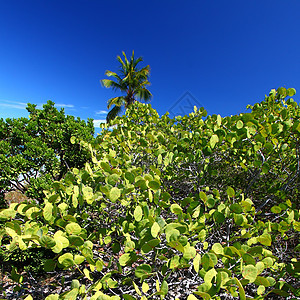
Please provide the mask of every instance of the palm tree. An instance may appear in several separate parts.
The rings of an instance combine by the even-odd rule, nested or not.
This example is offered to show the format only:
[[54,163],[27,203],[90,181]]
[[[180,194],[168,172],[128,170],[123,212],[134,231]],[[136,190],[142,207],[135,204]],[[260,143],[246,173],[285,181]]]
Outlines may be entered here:
[[114,106],[108,113],[106,118],[107,122],[112,120],[121,113],[123,107],[127,108],[131,104],[138,99],[141,100],[148,101],[151,99],[152,95],[146,87],[148,85],[150,85],[148,78],[150,73],[150,69],[149,65],[140,69],[137,66],[139,62],[144,60],[140,57],[136,59],[134,57],[134,50],[129,62],[124,52],[122,53],[124,57],[124,62],[119,55],[117,58],[121,65],[118,74],[114,72],[108,70],[104,73],[109,77],[113,77],[115,80],[108,79],[104,79],[100,80],[102,85],[107,88],[111,88],[114,90],[119,90],[125,94],[124,96],[120,96],[112,98],[108,100],[108,109],[110,109],[114,104]]

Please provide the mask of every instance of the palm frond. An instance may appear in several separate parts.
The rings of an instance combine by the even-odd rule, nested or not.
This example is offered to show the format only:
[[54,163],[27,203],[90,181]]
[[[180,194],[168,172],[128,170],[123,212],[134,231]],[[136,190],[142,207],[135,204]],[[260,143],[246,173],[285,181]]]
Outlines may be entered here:
[[106,76],[111,77],[111,76],[115,78],[119,81],[121,81],[122,80],[118,74],[109,70],[108,69],[105,73]]
[[100,80],[100,81],[102,85],[103,86],[107,88],[112,88],[114,90],[119,90],[124,91],[126,90],[126,86],[125,86],[114,81],[109,79],[104,79]]
[[117,56],[117,60],[120,62],[121,66],[121,71],[124,72],[125,72],[127,68],[125,63],[123,61],[120,56]]
[[114,106],[108,113],[106,117],[106,119],[107,123],[108,123],[114,119],[121,113],[122,109],[120,106]]
[[112,105],[121,106],[125,105],[126,100],[124,96],[118,96],[120,97],[115,97],[108,100],[108,104],[107,107],[109,110]]
[[135,96],[141,100],[144,100],[146,102],[151,100],[152,96],[151,92],[148,89],[144,88],[140,88],[135,94]]
[[127,66],[127,68],[128,68],[130,64],[124,51],[122,51],[123,57],[124,55],[125,62]]
[[140,57],[138,58],[135,60],[134,60],[132,65],[134,69],[135,69],[138,63],[143,61],[143,59],[144,58]]

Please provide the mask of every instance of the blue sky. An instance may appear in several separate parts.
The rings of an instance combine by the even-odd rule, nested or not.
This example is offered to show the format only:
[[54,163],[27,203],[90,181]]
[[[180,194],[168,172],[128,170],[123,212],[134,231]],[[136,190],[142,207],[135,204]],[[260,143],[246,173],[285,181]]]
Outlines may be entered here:
[[187,112],[189,99],[204,106],[210,114],[230,115],[244,112],[247,104],[251,104],[261,101],[270,90],[279,86],[300,88],[300,0],[279,1],[275,0],[195,1],[150,1],[50,0],[0,1],[0,118],[27,116],[26,103],[43,104],[49,99],[65,109],[66,113],[86,119],[104,120],[107,112],[106,103],[108,99],[119,94],[101,86],[99,80],[105,78],[104,72],[108,69],[116,72],[118,68],[116,57],[125,51],[129,57],[133,49],[136,55],[144,57],[144,65],[149,64],[151,68],[150,89],[153,95],[151,104],[162,115],[177,103]]

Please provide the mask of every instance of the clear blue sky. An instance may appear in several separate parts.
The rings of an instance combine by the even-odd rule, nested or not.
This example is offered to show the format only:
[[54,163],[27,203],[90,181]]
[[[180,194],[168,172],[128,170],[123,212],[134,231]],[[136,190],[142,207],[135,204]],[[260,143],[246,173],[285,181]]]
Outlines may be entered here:
[[[27,116],[25,107],[28,102],[40,105],[50,99],[61,107],[65,107],[66,113],[86,119],[89,117],[98,120],[105,120],[106,103],[108,99],[119,94],[102,87],[99,80],[105,78],[104,72],[108,69],[114,71],[119,67],[116,58],[124,50],[129,56],[133,49],[138,56],[144,57],[144,65],[149,64],[151,68],[150,87],[153,97],[151,104],[161,115],[169,110],[187,91],[212,114],[219,113],[223,116],[244,112],[246,105],[261,101],[270,90],[280,86],[293,87],[300,92],[300,1],[296,0],[206,1],[153,1],[48,0],[12,0],[6,1],[0,0],[0,118]],[[299,101],[297,94],[294,99]]]

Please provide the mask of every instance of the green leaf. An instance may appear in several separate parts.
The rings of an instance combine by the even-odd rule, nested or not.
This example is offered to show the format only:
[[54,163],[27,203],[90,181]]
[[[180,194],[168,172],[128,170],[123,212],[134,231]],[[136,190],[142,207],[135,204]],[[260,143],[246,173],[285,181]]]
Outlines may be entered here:
[[65,248],[69,246],[69,242],[68,239],[67,239],[62,236],[59,236],[55,238],[56,245],[53,248],[52,246],[52,251],[55,253],[59,253]]
[[78,205],[78,195],[74,194],[72,196],[72,204],[75,209]]
[[254,258],[249,254],[248,253],[244,253],[242,256],[243,260],[245,263],[245,264],[249,265],[250,264],[256,266],[256,262]]
[[143,210],[141,206],[137,206],[134,211],[134,217],[137,222],[141,221],[143,216]]
[[171,239],[169,240],[171,240],[168,244],[169,246],[174,248],[179,251],[183,253],[184,252],[184,248],[181,243],[177,240],[178,236],[176,235],[172,240],[172,236],[171,234]]
[[160,188],[160,183],[159,183],[156,181],[153,180],[148,182],[148,187],[151,188],[151,189],[156,191],[157,190]]
[[232,187],[228,187],[226,193],[227,191],[227,195],[230,197],[235,197],[235,192],[233,188]]
[[265,265],[262,261],[258,261],[255,266],[256,266],[257,270],[258,270],[258,274],[259,274],[265,269]]
[[77,298],[78,292],[79,292],[78,288],[75,288],[65,294],[63,295],[62,299],[67,300],[76,300]]
[[246,297],[245,291],[242,284],[241,283],[238,279],[239,278],[234,277],[236,278],[234,278],[239,289],[239,294],[240,300],[244,300],[248,299]]
[[82,229],[79,224],[75,223],[76,222],[72,222],[66,225],[66,230],[68,234],[72,235],[76,235],[80,233]]
[[136,300],[136,298],[128,294],[123,294],[123,296],[124,300]]
[[146,264],[143,264],[141,265],[137,267],[136,266],[135,272],[135,276],[139,278],[144,279],[150,276],[152,271],[152,269],[150,265]]
[[85,257],[81,255],[76,255],[75,253],[74,258],[74,260],[75,264],[79,265],[85,261]]
[[201,261],[201,263],[204,269],[207,270],[212,267],[214,267],[217,263],[218,260],[216,255],[213,253],[206,253],[202,256]]
[[56,261],[55,261],[52,259],[47,259],[44,264],[44,270],[47,272],[51,272],[55,270],[56,266]]
[[50,220],[54,219],[53,214],[53,207],[52,203],[48,202],[47,202],[43,210],[43,215],[46,221],[52,221]]
[[82,255],[87,259],[89,259],[93,257],[93,252],[91,248],[84,246],[82,246],[81,251]]
[[29,219],[35,219],[37,217],[38,213],[42,212],[41,211],[40,208],[36,207],[31,207],[26,211],[25,216]]
[[243,128],[244,124],[243,125],[243,121],[239,120],[238,121],[236,125],[237,129],[239,129]]
[[243,210],[242,206],[237,203],[233,203],[235,204],[230,205],[230,210],[237,214],[239,214],[243,212]]
[[215,243],[214,245],[213,243],[212,250],[217,254],[223,254],[224,252],[224,250],[221,244],[219,243]]
[[66,268],[68,268],[74,265],[73,255],[70,253],[66,253],[62,255],[58,258],[59,263],[65,267]]
[[107,184],[114,186],[118,181],[119,180],[119,176],[116,174],[112,174],[108,176],[107,179]]
[[258,295],[262,295],[265,291],[265,286],[261,285],[257,288],[257,293]]
[[196,249],[188,244],[189,245],[184,246],[183,257],[188,260],[193,259],[196,255]]
[[207,198],[206,194],[202,191],[200,191],[199,194],[200,199],[205,203],[206,203],[207,199]]
[[211,283],[214,277],[216,277],[217,273],[215,269],[213,268],[209,270],[205,273],[204,278],[204,282],[207,283]]
[[207,200],[206,204],[208,208],[213,208],[214,207],[216,202],[215,201],[213,198],[209,197]]
[[168,291],[168,285],[166,281],[164,280],[161,285],[160,288],[159,294],[163,295],[167,295]]
[[264,233],[258,237],[257,240],[263,245],[267,246],[271,246],[272,239],[271,238],[270,234],[266,233]]
[[177,255],[176,255],[172,257],[171,258],[168,263],[168,267],[171,269],[174,269],[179,267],[180,265],[180,257]]
[[274,262],[272,258],[271,257],[267,257],[262,260],[262,261],[264,264],[266,268],[272,267]]
[[16,213],[16,211],[12,209],[8,208],[10,209],[5,209],[1,211],[0,212],[0,220],[3,220],[4,221],[15,217]]
[[143,244],[141,249],[143,253],[147,253],[153,250],[154,250],[154,248],[160,244],[160,240],[158,239],[153,239],[149,241],[144,244]]
[[130,184],[134,183],[135,178],[133,174],[129,172],[126,172],[125,174],[125,178],[130,182],[128,183],[132,183]]
[[246,251],[253,256],[258,256],[262,254],[263,250],[262,246],[255,246],[250,248]]
[[254,283],[257,285],[261,285],[265,287],[269,287],[270,285],[270,283],[266,278],[259,276],[258,275]]
[[293,88],[288,88],[287,91],[287,95],[291,97],[295,95],[296,94],[296,90]]
[[80,284],[79,280],[75,279],[73,279],[71,283],[71,288],[73,289],[74,288],[78,288],[79,289],[80,288]]
[[115,187],[113,187],[110,191],[109,196],[110,200],[114,203],[118,200],[121,195],[121,192],[119,188]]
[[129,252],[134,251],[135,247],[135,243],[133,241],[129,240],[125,242],[125,246],[124,250],[125,252]]
[[212,149],[216,146],[215,145],[219,142],[219,138],[218,135],[214,134],[213,134],[210,139],[209,143]]
[[70,245],[77,246],[82,246],[84,243],[84,241],[82,237],[75,235],[70,235],[68,238]]
[[193,261],[193,265],[194,269],[196,272],[197,273],[198,273],[200,269],[201,258],[202,257],[198,254],[197,253]]
[[40,239],[40,245],[46,248],[51,248],[55,246],[56,244],[55,240],[52,238],[46,235],[43,235]]
[[109,164],[105,162],[101,162],[100,165],[103,170],[109,173],[111,173],[111,168]]
[[110,244],[112,239],[111,240],[111,236],[105,236],[103,240],[106,245]]
[[130,253],[124,253],[126,254],[122,254],[119,259],[119,262],[121,266],[126,266],[127,264],[131,259]]
[[250,283],[254,282],[256,280],[258,273],[258,272],[255,266],[251,265],[246,265],[243,270],[242,274],[245,279],[249,280]]
[[59,298],[59,294],[52,294],[54,295],[50,295],[45,298],[45,300],[58,300]]
[[[202,297],[202,299],[207,300],[211,299],[211,297],[208,293],[199,291],[193,293]],[[190,294],[187,299],[188,300],[196,300],[197,298],[197,300],[199,299],[194,296],[195,295]]]
[[143,293],[147,293],[148,292],[150,288],[148,284],[144,281],[142,285],[142,289]]
[[290,295],[289,293],[283,290],[279,289],[274,289],[267,293],[267,295],[268,295],[272,293],[279,295],[283,297],[289,297]]
[[177,204],[172,204],[170,209],[172,213],[177,214],[175,215],[180,215],[178,214],[182,213],[182,208]]
[[156,238],[160,231],[160,227],[158,223],[156,222],[155,221],[151,227],[151,235],[155,238]]
[[241,226],[243,224],[244,220],[243,216],[242,214],[238,214],[234,213],[234,221],[236,225]]
[[221,224],[225,221],[225,217],[224,214],[221,213],[217,211],[215,211],[213,215],[214,219],[217,223]]
[[84,274],[86,278],[90,280],[91,282],[93,280],[88,269],[85,268],[83,271]]

